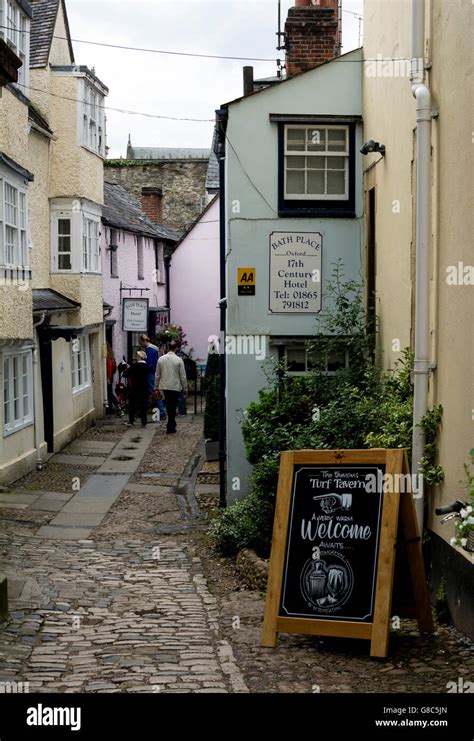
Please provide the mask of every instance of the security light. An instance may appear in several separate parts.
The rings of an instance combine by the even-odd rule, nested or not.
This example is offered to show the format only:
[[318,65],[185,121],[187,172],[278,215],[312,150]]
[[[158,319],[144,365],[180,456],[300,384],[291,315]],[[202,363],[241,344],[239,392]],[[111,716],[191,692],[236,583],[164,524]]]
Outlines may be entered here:
[[360,151],[364,156],[371,152],[379,152],[383,156],[385,153],[385,145],[379,143],[373,140],[369,140],[363,145]]

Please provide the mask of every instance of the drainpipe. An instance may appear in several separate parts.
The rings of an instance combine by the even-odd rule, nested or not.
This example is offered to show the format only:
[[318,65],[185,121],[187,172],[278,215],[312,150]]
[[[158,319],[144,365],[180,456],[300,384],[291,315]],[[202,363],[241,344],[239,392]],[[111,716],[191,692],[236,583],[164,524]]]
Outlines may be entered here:
[[39,423],[40,417],[37,376],[39,367],[38,354],[38,345],[37,328],[45,322],[46,312],[43,312],[39,320],[33,324],[34,347],[33,352],[33,393],[34,415],[34,442],[36,453],[36,466],[37,470],[42,470],[41,446],[40,429]]
[[[431,117],[431,92],[425,83],[424,64],[425,20],[425,0],[412,0],[412,53],[411,74],[412,92],[416,102],[416,237],[415,338],[413,432],[412,441],[412,474],[421,474],[420,465],[425,452],[425,438],[423,430],[418,426],[428,409],[429,355],[429,298],[430,276],[430,213]],[[422,485],[419,498],[414,499],[420,533],[423,528],[424,502],[424,487]]]

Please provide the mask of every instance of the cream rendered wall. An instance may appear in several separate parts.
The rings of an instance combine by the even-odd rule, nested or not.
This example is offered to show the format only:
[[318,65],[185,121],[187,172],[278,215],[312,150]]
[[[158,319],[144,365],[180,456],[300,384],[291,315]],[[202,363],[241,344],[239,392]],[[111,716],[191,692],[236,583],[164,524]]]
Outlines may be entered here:
[[32,288],[44,288],[49,286],[50,266],[50,233],[49,188],[50,139],[32,129],[28,141],[28,158],[31,168],[35,175],[34,181],[30,183],[28,196],[29,200],[30,234],[32,249],[31,255],[32,265]]
[[[439,113],[432,125],[432,224],[430,302],[431,360],[438,364],[430,379],[430,404],[441,403],[444,410],[439,439],[439,461],[445,470],[445,483],[429,491],[429,527],[448,541],[454,533],[451,525],[442,525],[434,513],[434,506],[465,498],[461,481],[469,449],[473,446],[472,413],[474,406],[473,381],[473,287],[468,285],[451,286],[446,283],[446,267],[459,264],[472,265],[472,130],[472,9],[470,0],[427,0],[427,56],[433,65],[426,78],[432,93],[432,105]],[[415,102],[408,77],[371,77],[367,67],[363,76],[364,138],[379,140],[387,146],[386,157],[365,174],[366,190],[376,185],[377,292],[380,321],[380,346],[382,367],[393,368],[399,354],[392,349],[392,341],[400,338],[401,348],[410,344],[410,331],[415,332],[411,314],[412,288],[410,243],[414,234],[416,166],[412,163],[415,144]],[[379,0],[364,0],[364,55],[365,59],[411,57],[411,0],[386,0],[381,11]],[[380,155],[367,155],[367,169]],[[466,551],[458,549],[463,556],[471,558]]]
[[27,152],[28,124],[28,107],[6,88],[2,88],[0,92],[0,149],[19,164],[28,169]]
[[[474,367],[474,285],[449,285],[446,280],[448,266],[474,265],[472,204],[473,200],[473,155],[472,134],[474,130],[473,111],[473,49],[472,45],[473,17],[471,0],[433,0],[431,28],[432,70],[430,76],[430,83],[435,102],[439,109],[439,116],[433,127],[433,145],[436,153],[435,188],[433,193],[435,242],[433,246],[437,251],[436,289],[432,296],[435,307],[435,360],[437,364],[435,379],[436,400],[442,403],[444,409],[440,447],[440,460],[445,470],[445,484],[440,487],[434,505],[446,504],[457,498],[465,499],[464,490],[459,482],[464,478],[463,463],[468,462],[468,452],[473,447]],[[449,540],[453,533],[452,524],[442,525],[431,509],[430,527],[442,537]],[[468,557],[466,550],[459,549],[460,553]]]

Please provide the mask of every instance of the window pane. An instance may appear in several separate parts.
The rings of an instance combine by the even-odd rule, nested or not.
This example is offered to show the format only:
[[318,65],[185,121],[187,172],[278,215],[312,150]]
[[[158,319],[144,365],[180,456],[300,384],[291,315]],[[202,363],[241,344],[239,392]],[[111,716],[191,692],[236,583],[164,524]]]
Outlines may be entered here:
[[328,151],[346,151],[346,129],[328,129]]
[[327,176],[327,194],[343,195],[345,192],[345,171],[328,171]]
[[345,157],[327,157],[327,165],[328,169],[339,169],[343,170],[345,169],[345,165],[346,159]]
[[288,168],[303,169],[304,169],[305,165],[305,159],[307,159],[303,156],[288,156],[287,159],[287,164]]
[[62,254],[58,255],[58,266],[59,270],[70,270],[72,269],[71,258],[70,254]]
[[326,129],[322,128],[307,128],[307,147],[308,151],[325,151],[326,147]]
[[306,351],[303,347],[303,349],[287,349],[287,365],[288,371],[294,372],[303,371],[303,373],[306,369]]
[[10,381],[10,362],[9,358],[4,358],[3,372],[4,376],[4,383],[3,381],[4,393],[3,397],[4,399],[4,424],[8,424],[11,420],[10,411],[10,393],[9,389]]
[[324,171],[320,170],[310,170],[307,174],[307,194],[325,194],[325,183],[324,181],[325,175]]
[[338,370],[346,367],[346,356],[345,349],[341,348],[340,350],[336,350],[328,354],[327,365],[327,370],[334,372]]
[[326,157],[322,156],[306,156],[307,165],[308,169],[319,169],[324,170],[326,166]]
[[71,231],[71,224],[70,219],[64,219],[60,218],[62,219],[58,219],[58,234],[61,235],[70,235]]
[[292,194],[304,194],[305,190],[305,176],[304,171],[287,171],[287,193]]
[[305,147],[305,129],[287,129],[287,150],[292,151],[304,151]]

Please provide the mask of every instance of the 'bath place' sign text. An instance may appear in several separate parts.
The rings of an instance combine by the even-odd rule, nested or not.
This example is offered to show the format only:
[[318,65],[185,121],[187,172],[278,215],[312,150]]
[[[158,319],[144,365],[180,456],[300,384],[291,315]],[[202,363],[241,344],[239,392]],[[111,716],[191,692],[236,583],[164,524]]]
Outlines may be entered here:
[[269,312],[274,313],[318,313],[321,309],[321,263],[322,235],[317,232],[273,232],[270,236],[269,299]]

